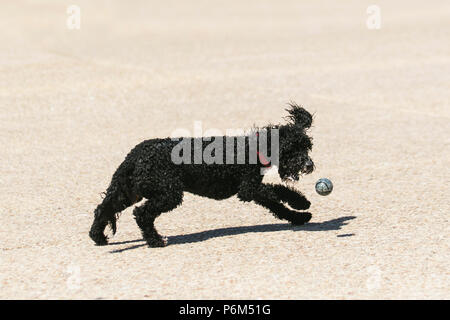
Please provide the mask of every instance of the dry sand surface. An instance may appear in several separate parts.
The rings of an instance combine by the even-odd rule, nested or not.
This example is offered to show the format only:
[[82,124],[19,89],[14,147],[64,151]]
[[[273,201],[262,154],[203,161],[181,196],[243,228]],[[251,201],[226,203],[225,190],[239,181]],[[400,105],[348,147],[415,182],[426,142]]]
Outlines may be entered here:
[[[272,298],[276,299],[325,298],[450,298],[449,254],[450,114],[450,3],[446,1],[376,1],[381,10],[381,30],[369,30],[366,25],[368,1],[50,1],[0,1],[0,226],[0,298],[66,299],[181,298]],[[186,193],[183,205],[157,219],[157,229],[169,238],[170,246],[151,250],[145,246],[129,208],[122,215],[110,246],[98,247],[87,237],[94,210],[115,169],[134,145],[147,138],[169,136],[177,127],[193,131],[194,121],[202,121],[203,129],[245,128],[283,120],[285,104],[292,99],[315,113],[313,158],[318,169],[295,185],[311,199],[313,218],[306,226],[293,227],[272,217],[264,208],[236,200],[213,201]],[[68,5],[74,3],[81,8],[81,30],[69,30],[66,25]],[[321,197],[314,192],[314,182],[321,177],[331,178],[336,190],[328,197]],[[279,182],[275,174],[265,179]]]

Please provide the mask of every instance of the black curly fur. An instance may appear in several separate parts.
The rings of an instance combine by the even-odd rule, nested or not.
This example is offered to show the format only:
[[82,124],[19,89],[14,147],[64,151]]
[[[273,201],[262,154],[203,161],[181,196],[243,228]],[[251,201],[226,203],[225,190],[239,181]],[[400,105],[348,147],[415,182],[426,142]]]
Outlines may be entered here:
[[[161,247],[166,245],[165,239],[159,235],[154,226],[154,221],[161,213],[171,211],[182,203],[184,191],[218,200],[225,199],[235,195],[242,201],[253,201],[271,211],[275,217],[286,220],[299,226],[311,220],[311,214],[307,212],[299,212],[294,210],[307,210],[311,204],[301,193],[282,185],[262,184],[261,169],[267,165],[258,160],[256,164],[250,164],[248,151],[245,155],[245,164],[226,164],[225,155],[223,164],[207,164],[203,162],[199,164],[175,164],[171,159],[172,148],[179,143],[169,138],[146,140],[131,150],[114,174],[102,202],[95,210],[95,217],[89,234],[98,246],[107,244],[107,238],[104,234],[104,230],[109,223],[114,234],[116,231],[116,222],[121,211],[145,198],[145,203],[134,209],[133,213],[144,238],[150,247]],[[279,129],[279,175],[284,180],[290,179],[298,180],[300,172],[308,174],[315,168],[308,154],[312,147],[312,140],[305,132],[312,124],[311,113],[292,102],[287,110],[289,114],[287,124],[263,127],[270,133],[271,128]],[[187,138],[195,147],[196,143],[204,149],[210,142],[200,138]],[[271,152],[270,143],[271,135],[268,134],[268,153]],[[250,135],[244,137],[246,148],[249,143]],[[286,207],[283,202],[288,204],[293,210]],[[192,160],[194,157],[194,148],[192,148]]]

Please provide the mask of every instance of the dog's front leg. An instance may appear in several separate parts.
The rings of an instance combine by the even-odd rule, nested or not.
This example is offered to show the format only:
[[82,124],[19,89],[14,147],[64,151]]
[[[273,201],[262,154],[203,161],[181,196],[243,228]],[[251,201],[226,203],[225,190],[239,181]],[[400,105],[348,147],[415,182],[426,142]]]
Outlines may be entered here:
[[304,210],[309,209],[310,205],[311,205],[310,201],[308,201],[304,195],[291,188],[281,185],[272,185],[273,189],[277,196],[281,201],[286,202],[293,208],[297,210]]
[[241,183],[238,193],[238,198],[243,201],[253,201],[271,211],[276,218],[286,220],[296,225],[301,225],[307,223],[311,218],[311,214],[308,212],[298,212],[285,207],[281,202],[282,200],[278,194],[279,190],[272,185],[254,182],[250,180]]

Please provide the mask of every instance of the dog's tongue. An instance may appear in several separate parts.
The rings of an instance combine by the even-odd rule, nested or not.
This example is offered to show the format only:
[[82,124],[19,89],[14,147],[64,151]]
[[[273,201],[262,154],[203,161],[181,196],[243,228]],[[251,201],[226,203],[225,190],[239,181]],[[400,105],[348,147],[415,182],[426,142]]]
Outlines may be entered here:
[[258,151],[257,153],[260,161],[262,165],[266,167],[270,167],[271,166],[270,163],[261,152]]

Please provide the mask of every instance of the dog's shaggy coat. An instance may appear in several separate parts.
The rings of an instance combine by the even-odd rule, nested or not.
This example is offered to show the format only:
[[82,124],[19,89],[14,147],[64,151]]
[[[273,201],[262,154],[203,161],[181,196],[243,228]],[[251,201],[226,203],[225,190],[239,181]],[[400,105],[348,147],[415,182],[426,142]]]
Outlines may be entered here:
[[[282,185],[263,184],[261,170],[268,165],[260,156],[255,164],[250,160],[250,155],[245,153],[245,164],[228,164],[225,160],[220,163],[187,163],[175,164],[171,157],[173,149],[179,142],[168,138],[164,139],[152,139],[144,141],[131,150],[114,174],[103,201],[95,210],[95,217],[89,234],[98,246],[107,244],[107,238],[103,233],[108,223],[115,234],[118,213],[145,198],[144,204],[135,208],[133,213],[144,238],[150,247],[161,247],[166,245],[166,240],[155,230],[154,221],[161,213],[171,211],[182,203],[184,191],[218,200],[226,199],[236,194],[239,199],[246,202],[253,201],[271,211],[275,217],[289,221],[293,224],[300,225],[309,221],[312,215],[307,212],[300,212],[287,208],[282,202],[297,210],[307,210],[311,203],[300,193]],[[304,132],[312,125],[312,117],[309,112],[295,104],[291,103],[288,109],[288,123],[283,125],[270,125],[255,131],[256,140],[259,132],[267,132],[268,152],[271,152],[271,129],[278,129],[279,139],[279,175],[284,180],[290,179],[299,180],[299,172],[308,174],[313,171],[314,165],[308,154],[312,147],[311,138]],[[183,138],[193,146],[198,145],[204,150],[213,139],[195,138]],[[250,134],[243,137],[247,151],[251,139]],[[191,159],[194,159],[195,148],[191,148],[192,155]],[[236,148],[233,155],[237,155]]]

